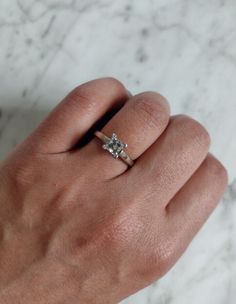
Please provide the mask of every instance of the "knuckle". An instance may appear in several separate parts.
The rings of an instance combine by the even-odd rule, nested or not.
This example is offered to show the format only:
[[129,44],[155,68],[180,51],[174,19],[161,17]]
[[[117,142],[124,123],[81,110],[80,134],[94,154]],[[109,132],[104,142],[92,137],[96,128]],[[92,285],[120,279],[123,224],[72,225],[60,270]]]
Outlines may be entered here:
[[174,252],[170,245],[169,247],[158,248],[160,249],[157,252],[156,264],[154,264],[154,268],[156,267],[158,274],[160,277],[166,274],[167,272],[170,268],[172,266],[174,257]]
[[178,130],[180,130],[183,135],[189,138],[193,139],[193,141],[197,144],[208,148],[210,144],[211,139],[209,134],[205,127],[195,120],[185,115],[178,115],[173,118],[173,120],[175,125],[178,126]]
[[82,86],[76,88],[71,92],[66,100],[68,102],[68,106],[71,108],[74,108],[75,110],[80,109],[87,111],[94,108],[96,104],[96,101],[91,91],[86,89]]
[[108,77],[100,79],[100,81],[105,82],[109,85],[113,87],[117,87],[118,89],[122,88],[120,89],[124,89],[124,85],[117,79],[113,77]]
[[145,93],[139,94],[132,104],[135,112],[138,116],[142,122],[151,127],[158,127],[164,123],[164,122],[167,123],[169,118],[169,108],[168,104],[162,96],[156,93],[152,92],[147,92]]
[[214,176],[223,187],[224,187],[227,185],[228,181],[228,174],[226,169],[221,162],[217,159],[211,154],[208,154],[208,155],[205,161],[206,163],[207,168]]
[[[124,96],[128,97],[128,94],[122,83],[117,79],[110,77],[102,78],[85,83],[77,87],[69,93],[68,97],[65,100],[65,102],[68,102],[68,105],[76,110],[78,109],[86,111],[86,112],[95,111],[96,107],[101,99],[101,96],[105,96],[107,91],[112,92],[112,96],[116,94],[124,97]],[[100,99],[97,97],[100,93]],[[108,98],[108,94],[107,96],[106,98]]]
[[141,258],[142,262],[140,262],[140,267],[138,267],[138,272],[143,278],[148,280],[153,278],[160,277],[161,277],[166,274],[173,264],[174,258],[174,254],[170,248],[160,248],[160,244],[157,249],[149,249],[149,253],[145,252],[145,258]]

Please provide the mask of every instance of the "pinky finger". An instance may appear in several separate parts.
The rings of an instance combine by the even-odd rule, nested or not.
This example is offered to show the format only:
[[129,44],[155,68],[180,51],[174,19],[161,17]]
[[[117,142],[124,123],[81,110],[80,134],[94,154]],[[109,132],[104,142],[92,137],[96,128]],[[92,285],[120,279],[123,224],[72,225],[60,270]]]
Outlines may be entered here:
[[169,235],[174,236],[178,247],[179,247],[177,251],[181,254],[204,223],[215,208],[222,197],[227,184],[227,172],[220,162],[209,153],[208,156],[191,178],[169,203],[167,207],[167,213],[169,220],[169,228],[171,230]]

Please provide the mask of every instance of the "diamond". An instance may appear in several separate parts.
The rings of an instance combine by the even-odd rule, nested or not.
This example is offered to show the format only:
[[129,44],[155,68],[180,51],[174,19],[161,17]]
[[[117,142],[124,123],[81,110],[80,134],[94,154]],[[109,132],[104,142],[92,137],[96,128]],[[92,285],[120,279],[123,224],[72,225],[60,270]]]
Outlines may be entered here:
[[103,149],[107,150],[108,151],[112,154],[114,158],[118,158],[120,154],[123,150],[123,149],[127,147],[128,145],[124,143],[119,139],[115,133],[113,133],[111,138],[107,141],[107,143],[103,145]]

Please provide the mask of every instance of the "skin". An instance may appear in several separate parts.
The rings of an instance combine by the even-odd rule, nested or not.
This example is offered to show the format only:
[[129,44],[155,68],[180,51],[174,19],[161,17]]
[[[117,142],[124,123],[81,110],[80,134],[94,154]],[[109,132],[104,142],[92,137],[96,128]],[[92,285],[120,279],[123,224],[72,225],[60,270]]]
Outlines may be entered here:
[[[145,92],[132,97],[120,82],[111,78],[105,78],[86,83],[72,91],[54,110],[38,128],[21,145],[17,147],[0,166],[0,304],[17,304],[68,304],[115,304],[163,276],[176,262],[216,206],[222,196],[227,184],[227,173],[221,163],[208,153],[210,141],[207,131],[195,120],[183,115],[171,117],[168,102],[160,95],[153,92]],[[101,148],[102,143],[92,135],[95,129],[100,129],[110,137],[113,131],[125,142],[130,144],[126,150],[135,161],[135,165],[129,169],[123,161],[113,159],[109,153]]]

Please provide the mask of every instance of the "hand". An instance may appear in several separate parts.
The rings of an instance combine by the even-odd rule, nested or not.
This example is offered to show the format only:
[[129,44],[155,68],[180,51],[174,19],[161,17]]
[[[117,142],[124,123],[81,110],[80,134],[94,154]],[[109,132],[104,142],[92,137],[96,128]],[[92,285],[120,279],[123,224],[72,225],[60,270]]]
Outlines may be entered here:
[[[8,158],[0,167],[0,303],[69,304],[85,303],[90,304],[116,303],[164,275],[177,260],[216,206],[222,195],[227,183],[227,175],[223,166],[208,152],[210,140],[207,131],[195,120],[182,115],[169,118],[169,107],[167,101],[157,93],[147,92],[131,97],[121,83],[111,78],[106,78],[89,82],[77,88],[65,98],[39,127]],[[108,152],[102,149],[102,142],[91,134],[99,127],[108,137],[114,132],[129,145],[126,151],[135,161],[134,167],[128,169],[126,164],[119,159],[115,160]]]

